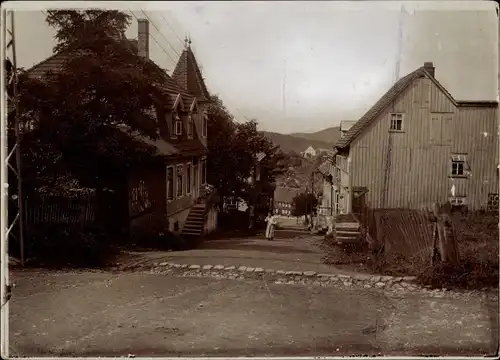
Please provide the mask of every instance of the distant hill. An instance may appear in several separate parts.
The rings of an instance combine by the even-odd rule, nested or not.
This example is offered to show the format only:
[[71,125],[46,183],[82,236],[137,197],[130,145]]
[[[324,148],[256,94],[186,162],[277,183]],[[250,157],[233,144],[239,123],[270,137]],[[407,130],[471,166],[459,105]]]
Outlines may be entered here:
[[295,136],[282,134],[271,132],[264,131],[265,136],[269,138],[275,145],[279,145],[282,150],[286,152],[290,152],[293,151],[297,153],[303,152],[310,146],[316,149],[319,148],[332,149],[333,143],[313,140]]
[[298,153],[306,150],[310,146],[316,149],[320,148],[325,149],[331,149],[340,137],[340,127],[332,127],[313,133],[303,133],[283,134],[264,131],[264,133],[275,145],[279,145],[286,152],[294,151]]
[[304,138],[308,140],[318,141],[323,142],[334,144],[337,142],[340,137],[340,127],[331,127],[317,132],[311,133],[293,133],[288,135],[296,137]]

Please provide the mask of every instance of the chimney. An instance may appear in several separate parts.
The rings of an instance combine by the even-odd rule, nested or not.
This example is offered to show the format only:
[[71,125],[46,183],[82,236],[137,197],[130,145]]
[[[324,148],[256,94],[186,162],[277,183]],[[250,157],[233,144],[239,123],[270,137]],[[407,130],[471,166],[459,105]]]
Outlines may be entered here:
[[149,21],[146,19],[138,19],[138,55],[147,58],[149,58]]
[[425,69],[427,73],[433,77],[435,77],[435,68],[432,62],[424,62],[424,69]]

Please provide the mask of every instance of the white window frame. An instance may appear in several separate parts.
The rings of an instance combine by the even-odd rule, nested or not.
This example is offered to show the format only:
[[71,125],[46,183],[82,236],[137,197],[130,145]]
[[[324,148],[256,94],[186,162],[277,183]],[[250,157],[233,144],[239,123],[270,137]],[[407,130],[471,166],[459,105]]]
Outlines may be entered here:
[[[176,197],[179,198],[183,197],[184,195],[184,168],[183,164],[180,164],[176,166],[176,174],[175,172],[176,180]],[[180,182],[179,181],[179,169],[181,169],[181,178]],[[180,193],[179,192],[179,183],[180,183]]]
[[[466,167],[467,159],[465,154],[454,154],[450,156],[451,160],[450,172],[450,176],[455,177],[463,177],[467,175],[466,172]],[[462,172],[458,174],[458,170],[460,169],[459,165],[461,164],[462,166]],[[454,168],[456,164],[456,173],[454,173]]]
[[192,139],[193,138],[194,128],[194,122],[192,114],[188,114],[187,123],[187,133],[188,139]]
[[203,138],[207,138],[208,134],[208,120],[205,115],[204,117],[203,115],[202,126],[202,136]]
[[462,206],[467,205],[467,198],[464,196],[457,196],[453,197],[449,197],[449,201],[452,206]]
[[[404,130],[404,122],[405,118],[404,113],[390,113],[390,119],[389,117],[390,122],[389,127],[389,131],[394,132],[403,132]],[[400,122],[400,127],[398,130],[397,126],[399,120]]]
[[192,178],[192,169],[193,167],[191,162],[187,162],[189,163],[186,163],[186,167],[185,174],[184,178],[185,178],[186,185],[185,190],[186,188],[186,195],[190,195],[191,194],[193,189]]
[[[166,187],[167,185],[166,192],[167,202],[170,202],[174,200],[175,198],[175,179],[176,181],[175,174],[175,167],[170,165],[166,167]],[[168,172],[170,168],[172,171],[172,194],[170,194],[170,199],[169,196],[169,183]]]
[[182,134],[182,121],[177,111],[175,109],[172,113],[173,129],[173,137],[181,136]]

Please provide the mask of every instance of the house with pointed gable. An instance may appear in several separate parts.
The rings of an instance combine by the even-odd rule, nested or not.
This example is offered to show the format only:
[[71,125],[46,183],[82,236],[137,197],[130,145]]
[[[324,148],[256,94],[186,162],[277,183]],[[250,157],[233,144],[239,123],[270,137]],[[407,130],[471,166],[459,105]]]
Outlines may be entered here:
[[[164,95],[152,111],[156,114],[158,125],[158,138],[153,140],[130,131],[125,127],[118,124],[117,129],[139,141],[147,147],[154,149],[151,161],[132,167],[128,174],[124,174],[124,186],[126,190],[125,202],[117,201],[117,208],[128,209],[128,214],[130,233],[136,237],[163,234],[170,232],[188,238],[198,238],[216,229],[217,213],[215,205],[217,198],[216,194],[207,183],[206,157],[207,153],[207,121],[205,111],[209,99],[208,94],[190,46],[186,46],[172,77],[165,72],[164,81],[160,86]],[[149,58],[149,21],[144,19],[138,19],[138,40],[123,39],[136,54],[147,59],[156,66]],[[29,69],[30,75],[42,78],[50,73],[57,72],[66,60],[71,57],[71,53],[59,52]],[[192,85],[192,79],[196,79],[197,86]],[[198,91],[196,86],[201,88],[202,92]]]
[[[335,145],[332,174],[334,195],[333,206],[336,214],[356,212],[355,205],[361,196],[371,208],[404,208],[417,209],[435,202],[442,203],[449,201],[452,206],[465,206],[473,210],[489,208],[498,197],[498,103],[494,101],[458,101],[437,81],[434,64],[426,62],[423,66],[400,79],[357,121]],[[356,194],[356,189],[364,190]]]

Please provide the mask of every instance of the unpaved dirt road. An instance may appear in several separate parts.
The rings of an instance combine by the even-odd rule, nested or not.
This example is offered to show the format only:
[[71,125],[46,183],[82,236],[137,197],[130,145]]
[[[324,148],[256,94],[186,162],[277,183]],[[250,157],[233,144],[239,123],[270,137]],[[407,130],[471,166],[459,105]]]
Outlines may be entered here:
[[83,272],[67,273],[13,271],[10,280],[15,284],[10,304],[10,356],[128,356],[235,356],[384,355],[493,355],[498,343],[498,304],[484,297],[467,295],[462,298],[435,298],[430,295],[408,294],[390,298],[382,291],[367,289],[346,290],[300,285],[279,285],[256,280],[226,280],[211,278],[194,278],[142,273]]

